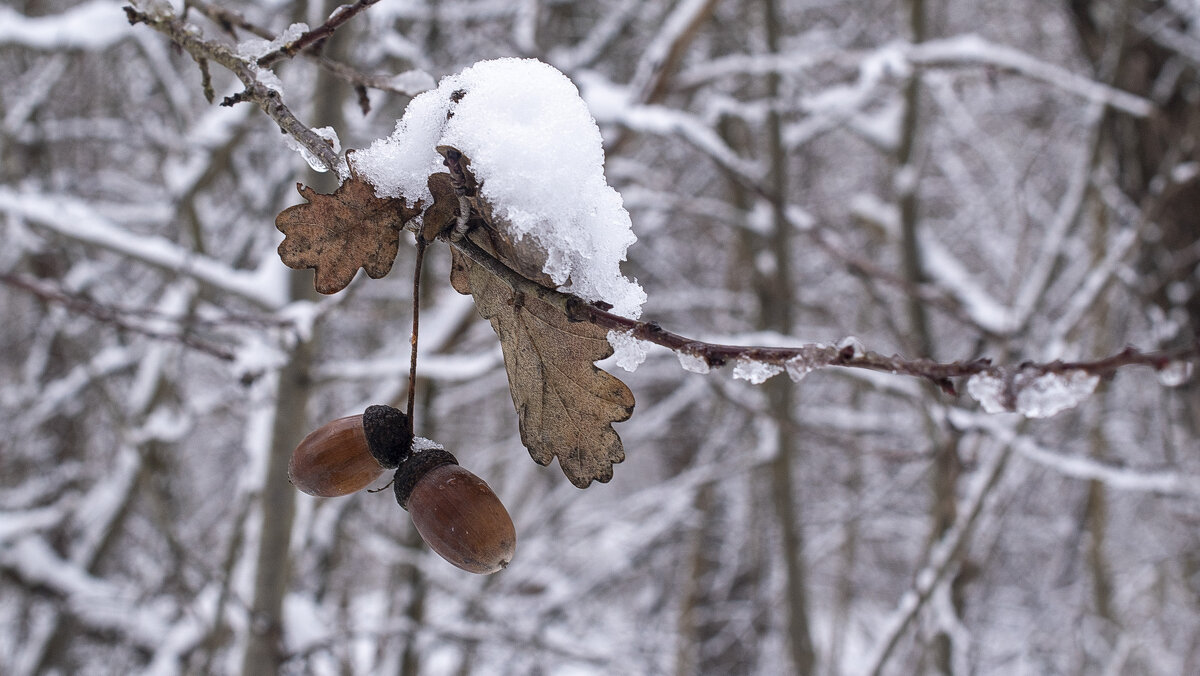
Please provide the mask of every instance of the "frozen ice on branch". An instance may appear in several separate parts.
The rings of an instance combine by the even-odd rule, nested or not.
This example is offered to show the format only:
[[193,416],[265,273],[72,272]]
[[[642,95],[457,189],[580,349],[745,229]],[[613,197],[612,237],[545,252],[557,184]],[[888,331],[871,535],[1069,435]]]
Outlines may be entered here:
[[1099,376],[1080,369],[1074,369],[1061,372],[1051,372],[1021,371],[1009,376],[1003,373],[984,372],[971,376],[967,384],[968,393],[978,401],[986,412],[993,413],[1016,411],[1030,418],[1046,418],[1076,406],[1091,395],[1099,382]]
[[[495,217],[517,241],[527,237],[548,253],[543,270],[564,292],[612,305],[612,312],[631,318],[639,317],[646,295],[639,285],[622,274],[619,266],[635,237],[620,195],[606,183],[601,133],[573,83],[554,67],[532,59],[504,58],[480,63],[442,79],[437,88],[414,97],[392,135],[351,156],[356,171],[374,185],[377,195],[431,203],[426,180],[433,173],[445,171],[437,145],[451,146],[465,154]],[[618,350],[631,341],[610,340]],[[637,358],[625,359],[618,353],[619,363],[636,363]]]

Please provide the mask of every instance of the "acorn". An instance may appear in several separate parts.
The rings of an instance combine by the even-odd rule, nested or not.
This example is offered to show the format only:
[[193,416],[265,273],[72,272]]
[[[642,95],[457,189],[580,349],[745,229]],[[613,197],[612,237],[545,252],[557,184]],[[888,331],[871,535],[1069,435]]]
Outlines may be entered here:
[[396,472],[394,486],[397,502],[408,511],[418,532],[427,544],[444,559],[459,568],[476,574],[490,574],[505,568],[512,559],[515,550],[516,538],[514,525],[506,509],[485,481],[460,466],[454,456],[440,447],[415,450]]
[[409,453],[412,438],[406,414],[394,408],[378,405],[369,407],[363,414],[344,417],[332,421],[315,430],[303,439],[293,453],[289,465],[289,481],[301,491],[317,497],[336,497],[350,494],[363,489],[380,477],[384,470],[397,467]]
[[397,468],[393,483],[398,504],[409,512],[420,537],[445,560],[469,573],[488,574],[504,568],[512,560],[516,539],[514,526],[506,509],[485,481],[459,466],[453,455],[425,439],[415,448],[407,415],[390,406],[371,406],[362,414],[333,420],[309,434],[296,448],[289,464],[289,479],[301,492],[320,497],[336,497],[359,491],[374,482],[385,469]]

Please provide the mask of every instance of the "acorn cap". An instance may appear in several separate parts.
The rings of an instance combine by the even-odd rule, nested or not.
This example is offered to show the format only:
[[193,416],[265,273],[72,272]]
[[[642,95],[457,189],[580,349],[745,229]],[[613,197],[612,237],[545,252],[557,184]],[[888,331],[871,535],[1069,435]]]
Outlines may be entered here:
[[440,448],[431,448],[413,453],[404,461],[394,475],[393,483],[396,499],[399,505],[407,510],[407,505],[412,492],[419,481],[431,470],[438,466],[450,464],[458,465],[454,455]]
[[369,452],[383,468],[393,469],[404,463],[410,453],[412,442],[412,436],[407,415],[398,409],[385,405],[372,405],[367,408],[361,418]]

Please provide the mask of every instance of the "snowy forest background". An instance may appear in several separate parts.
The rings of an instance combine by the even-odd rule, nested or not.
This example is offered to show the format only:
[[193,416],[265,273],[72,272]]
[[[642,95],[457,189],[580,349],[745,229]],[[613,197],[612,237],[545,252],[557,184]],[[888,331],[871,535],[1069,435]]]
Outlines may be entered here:
[[[685,372],[675,354],[655,347],[636,372],[615,371],[638,396],[633,419],[617,426],[628,453],[611,483],[577,490],[555,466],[537,467],[521,446],[495,334],[448,284],[445,246],[429,250],[424,300],[418,432],[441,442],[496,489],[517,523],[518,554],[509,569],[484,579],[452,568],[422,545],[389,492],[318,501],[293,490],[283,469],[292,448],[312,427],[375,403],[401,404],[406,386],[413,248],[404,244],[391,276],[324,299],[313,294],[311,271],[290,272],[278,260],[274,215],[297,201],[296,180],[330,191],[333,178],[311,173],[268,117],[249,103],[223,107],[205,101],[200,68],[158,31],[128,24],[119,1],[7,0],[0,10],[0,582],[0,673],[633,674],[1200,674],[1200,384],[1181,369],[1122,368],[1079,406],[1045,419],[986,414],[966,393],[953,397],[915,378],[833,367],[757,385],[723,371]],[[650,295],[643,316],[683,334],[742,345],[858,340],[874,351],[947,361],[987,356],[997,363],[1106,358],[1130,344],[1147,351],[1194,345],[1200,324],[1200,6],[1193,0],[842,1],[560,0],[421,2],[383,0],[340,28],[321,54],[278,63],[286,103],[310,127],[332,126],[349,148],[389,134],[412,93],[483,58],[532,55],[556,66],[577,84],[605,133],[608,181],[621,192],[639,238],[624,268]],[[247,26],[197,0],[186,17],[208,38],[229,43],[325,20],[334,2],[230,2]],[[346,70],[383,77],[365,116]],[[242,89],[223,67],[208,64],[217,103]]]

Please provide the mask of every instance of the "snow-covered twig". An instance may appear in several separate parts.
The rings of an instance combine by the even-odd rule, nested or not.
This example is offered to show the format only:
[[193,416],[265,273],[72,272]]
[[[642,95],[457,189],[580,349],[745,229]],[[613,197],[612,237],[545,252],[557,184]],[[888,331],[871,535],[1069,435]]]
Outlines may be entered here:
[[328,169],[336,169],[339,165],[339,156],[329,142],[299,120],[283,102],[279,92],[261,81],[250,60],[236,53],[228,46],[214,41],[206,40],[185,21],[170,13],[150,13],[126,6],[125,11],[131,25],[143,23],[165,35],[191,55],[203,69],[208,61],[215,62],[229,69],[244,85],[245,89],[234,96],[226,98],[221,105],[232,105],[245,101],[253,102],[278,124],[281,130],[297,140],[308,152]]
[[702,25],[709,19],[716,4],[715,0],[685,0],[676,5],[663,23],[658,34],[645,49],[635,71],[630,88],[641,102],[655,102],[662,98],[667,80],[671,76],[684,52]]
[[304,32],[297,39],[288,42],[275,50],[258,58],[257,63],[259,67],[268,67],[284,59],[290,58],[303,51],[330,37],[340,26],[379,0],[358,0],[352,4],[339,6],[322,25]]
[[1200,478],[1174,472],[1144,471],[1105,463],[1081,456],[1069,456],[1046,448],[1031,438],[1022,435],[1010,424],[1002,419],[956,409],[948,412],[949,421],[957,428],[964,430],[978,430],[1008,445],[1022,457],[1066,476],[1083,480],[1098,481],[1115,490],[1156,493],[1154,494],[1196,498],[1200,497]]
[[957,37],[929,41],[910,47],[906,55],[909,61],[919,66],[984,65],[1011,71],[1048,84],[1088,100],[1098,102],[1137,117],[1148,117],[1155,109],[1153,103],[1139,96],[1111,87],[1085,76],[1071,72],[1061,67],[1036,58],[1023,51],[990,42],[977,35],[962,35]]
[[[413,96],[434,86],[433,78],[426,72],[419,70],[411,70],[395,75],[382,75],[363,73],[314,49],[305,51],[293,51],[292,56],[299,55],[311,59],[320,67],[352,85],[359,93],[360,101],[365,98],[365,89],[371,89],[406,96]],[[236,30],[240,29],[266,40],[273,40],[277,37],[272,31],[248,20],[237,11],[201,0],[189,0],[188,9],[199,13],[220,26],[232,36],[236,36]],[[364,114],[369,111],[369,103],[364,106]],[[265,57],[259,57],[260,65]],[[342,24],[348,17],[342,17]]]
[[101,50],[125,39],[131,35],[128,27],[122,24],[118,10],[118,3],[107,0],[91,0],[61,12],[44,16],[27,17],[7,4],[0,8],[0,45],[17,45],[46,51],[80,49]]
[[138,594],[90,574],[61,557],[40,538],[29,537],[0,549],[0,569],[27,587],[39,589],[62,600],[61,608],[80,624],[83,630],[117,637],[151,651],[161,643],[164,628],[171,626],[169,609],[158,603],[137,603]]
[[902,595],[895,610],[883,624],[884,628],[866,663],[863,673],[877,676],[882,670],[895,647],[917,614],[930,598],[947,573],[960,558],[960,554],[968,539],[988,497],[1002,475],[1011,451],[1007,446],[996,452],[974,478],[966,496],[960,503],[956,519],[931,549],[926,564],[916,575],[912,587]]
[[278,294],[277,285],[263,283],[266,275],[278,274],[278,265],[266,265],[261,272],[236,269],[214,258],[192,252],[160,237],[144,236],[137,237],[102,216],[88,204],[67,196],[15,191],[0,186],[0,211],[51,230],[64,237],[89,245],[113,251],[156,268],[195,279],[205,285],[241,298],[265,309],[275,310],[284,306],[286,301]]
[[734,54],[693,67],[679,77],[684,86],[697,86],[719,78],[745,74],[762,75],[770,72],[789,73],[804,72],[836,61],[852,65],[856,59],[859,69],[885,64],[892,73],[909,66],[946,68],[968,66],[982,66],[1009,71],[1047,84],[1067,93],[1140,117],[1147,117],[1154,109],[1153,103],[1147,99],[1107,85],[1009,46],[995,43],[977,35],[967,34],[912,44],[888,44],[866,52],[831,53],[820,49],[770,55]]

